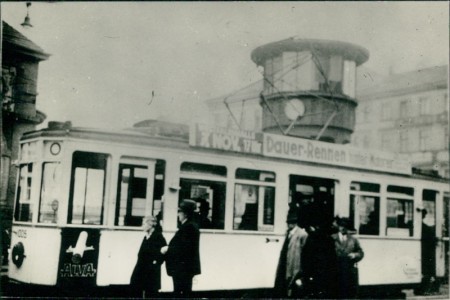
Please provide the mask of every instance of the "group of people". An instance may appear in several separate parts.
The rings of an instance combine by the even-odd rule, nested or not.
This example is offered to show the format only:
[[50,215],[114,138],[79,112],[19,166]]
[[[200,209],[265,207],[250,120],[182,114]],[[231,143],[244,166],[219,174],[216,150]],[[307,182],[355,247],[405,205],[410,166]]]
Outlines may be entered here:
[[[336,217],[333,224],[311,222],[321,218],[315,218],[311,211],[303,209],[300,214],[295,210],[290,210],[287,217],[288,231],[282,248],[278,265],[275,283],[274,296],[281,297],[320,299],[331,299],[336,298],[345,299],[356,298],[358,287],[358,274],[357,263],[363,258],[364,253],[358,241],[351,233],[354,229],[349,219]],[[199,207],[195,200],[183,200],[180,204],[178,210],[179,229],[168,244],[162,234],[162,230],[156,217],[150,216],[144,218],[143,225],[145,236],[139,249],[137,262],[131,277],[130,284],[133,294],[137,297],[155,297],[161,287],[161,265],[165,261],[167,274],[172,277],[175,295],[181,297],[187,297],[192,291],[192,281],[194,276],[201,273],[199,249],[200,223],[208,223],[198,215]]]
[[165,260],[167,274],[172,277],[174,288],[174,293],[180,297],[185,297],[189,295],[192,290],[192,280],[194,276],[201,273],[199,249],[199,243],[200,233],[198,227],[199,226],[194,220],[196,217],[197,205],[195,201],[191,200],[183,200],[180,204],[178,210],[178,220],[180,225],[178,230],[168,244],[162,234],[162,230],[156,217],[150,216],[144,218],[143,223],[143,228],[146,234],[139,249],[137,262],[132,274],[130,282],[132,293],[137,297],[155,297],[161,287],[161,265]]
[[358,289],[358,272],[357,263],[363,258],[364,253],[358,241],[351,233],[355,231],[349,218],[335,217],[333,222],[325,222],[319,223],[309,221],[314,219],[314,215],[305,208],[302,214],[292,208],[288,213],[287,221],[288,227],[286,238],[280,254],[275,281],[275,296],[283,298],[287,297],[294,298],[317,299],[349,299],[357,297]]

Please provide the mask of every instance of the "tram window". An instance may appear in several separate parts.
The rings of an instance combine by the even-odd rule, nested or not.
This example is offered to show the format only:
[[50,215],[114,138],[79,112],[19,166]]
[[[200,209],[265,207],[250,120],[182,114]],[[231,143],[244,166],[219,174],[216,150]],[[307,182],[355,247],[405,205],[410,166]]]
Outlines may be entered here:
[[[142,218],[146,215],[149,193],[148,195],[149,182],[152,172],[149,172],[148,166],[144,165],[124,164],[119,164],[118,186],[115,221],[115,225],[122,226],[142,226]],[[165,161],[157,161],[155,167],[155,174],[153,180],[153,191],[153,215],[162,218],[162,213],[160,214],[162,207],[162,199],[164,187],[164,179]]]
[[380,191],[380,185],[376,184],[359,182],[351,182],[350,209],[350,219],[357,225],[358,233],[365,235],[379,235],[379,227],[380,209],[379,211],[380,197],[377,195]]
[[42,223],[57,223],[58,217],[58,212],[60,197],[61,196],[60,191],[61,167],[60,163],[54,162],[49,163],[44,163],[42,173],[42,183],[40,197],[39,215],[38,220]]
[[239,230],[266,231],[274,231],[275,188],[272,186],[262,186],[261,183],[265,182],[275,182],[275,174],[272,172],[266,172],[239,168],[236,172],[236,179],[239,180],[254,181],[261,182],[260,184],[256,183],[255,184],[239,183],[235,184],[233,230]]
[[408,236],[413,236],[413,217],[414,207],[413,200],[414,190],[413,188],[398,186],[391,186],[393,185],[387,187],[388,196],[387,201],[387,214],[386,227],[387,225],[386,234],[389,236],[399,236],[403,237]]
[[191,199],[197,201],[197,212],[196,219],[201,229],[224,229],[225,211],[226,187],[226,179],[227,171],[226,167],[217,165],[201,164],[189,162],[183,162],[181,166],[181,173],[179,199],[179,203],[184,199]]
[[397,199],[387,198],[387,235],[398,236],[413,236],[413,200],[407,200]]
[[388,193],[395,193],[402,194],[410,196],[413,196],[414,192],[414,189],[412,188],[397,186],[388,186],[387,189]]
[[157,217],[160,222],[163,218],[163,199],[164,193],[165,171],[165,167],[166,163],[162,160],[157,160],[155,167],[154,189],[153,194],[153,210],[152,215]]
[[225,182],[197,179],[193,179],[181,178],[180,183],[181,189],[179,195],[179,199],[180,203],[184,199],[192,199],[196,201],[198,209],[197,210],[196,221],[201,229],[224,229],[225,195],[226,197],[226,186]]
[[444,219],[442,225],[442,236],[447,238],[449,237],[450,217],[450,195],[446,193],[444,195],[443,211],[444,213]]
[[17,193],[15,215],[15,221],[31,222],[32,218],[33,209],[31,201],[31,192],[33,173],[33,163],[25,164],[20,166],[19,177],[19,183]]
[[246,169],[239,168],[236,172],[236,178],[239,179],[244,179],[256,181],[271,182],[275,182],[275,174],[272,172],[255,171],[255,170]]
[[68,224],[85,224],[100,225],[103,221],[103,205],[105,186],[105,179],[107,155],[103,154],[77,151],[73,155],[71,182],[68,217]]
[[183,172],[187,172],[193,174],[198,174],[207,175],[205,174],[215,175],[223,177],[227,176],[226,175],[226,167],[222,166],[195,163],[187,162],[183,162],[181,166],[181,171]]

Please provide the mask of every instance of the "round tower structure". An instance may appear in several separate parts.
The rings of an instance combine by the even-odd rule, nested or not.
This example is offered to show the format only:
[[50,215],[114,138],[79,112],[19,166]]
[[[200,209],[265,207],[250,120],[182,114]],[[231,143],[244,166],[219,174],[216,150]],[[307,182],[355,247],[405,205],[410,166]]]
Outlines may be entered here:
[[260,96],[263,109],[262,127],[264,132],[281,133],[288,135],[342,144],[348,143],[354,128],[357,102],[355,97],[356,79],[356,67],[367,61],[369,57],[368,49],[350,43],[337,41],[310,39],[290,38],[260,46],[252,51],[251,58],[256,64],[264,69],[264,86]]

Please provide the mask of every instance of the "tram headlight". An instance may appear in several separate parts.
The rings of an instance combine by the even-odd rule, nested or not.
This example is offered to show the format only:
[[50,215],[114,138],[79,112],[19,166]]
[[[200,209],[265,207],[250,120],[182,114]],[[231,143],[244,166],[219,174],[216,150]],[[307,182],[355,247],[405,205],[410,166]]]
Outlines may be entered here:
[[19,242],[13,246],[12,251],[12,259],[13,263],[18,267],[16,268],[20,268],[23,263],[25,257],[26,257],[23,243],[21,242]]
[[50,147],[50,153],[55,156],[59,154],[61,150],[61,145],[58,143],[52,143]]

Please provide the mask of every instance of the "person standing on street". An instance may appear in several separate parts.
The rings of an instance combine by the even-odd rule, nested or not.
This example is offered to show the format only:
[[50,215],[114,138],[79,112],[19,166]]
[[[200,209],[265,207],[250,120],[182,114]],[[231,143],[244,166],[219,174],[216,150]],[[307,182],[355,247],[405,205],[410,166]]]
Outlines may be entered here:
[[156,217],[148,216],[143,219],[143,229],[145,233],[145,237],[144,237],[139,250],[137,262],[132,274],[130,282],[133,295],[140,297],[155,297],[161,287],[161,265],[164,260],[163,254],[161,252],[161,248],[167,245],[166,241],[162,234],[162,230],[158,225]]
[[277,270],[274,289],[275,291],[275,296],[280,297],[294,297],[296,298],[301,295],[298,292],[298,288],[294,282],[301,276],[301,253],[307,237],[306,231],[298,226],[298,222],[297,211],[290,209],[287,218],[287,224],[288,228],[286,236],[280,255]]
[[194,276],[200,274],[201,272],[199,249],[199,243],[200,233],[197,225],[193,220],[194,215],[196,208],[196,202],[192,200],[183,200],[179,206],[178,213],[178,218],[180,225],[178,230],[170,242],[168,246],[162,248],[161,252],[166,255],[166,266],[167,274],[172,277],[174,286],[174,292],[178,297],[188,297],[192,290],[192,280]]
[[422,223],[421,246],[421,258],[422,280],[419,290],[417,290],[417,294],[426,295],[430,295],[438,291],[438,287],[434,284],[436,280],[435,278],[436,260],[435,253],[437,238],[436,240],[435,226],[427,224],[426,219],[428,212],[426,209],[422,209]]
[[337,218],[336,222],[339,232],[332,235],[335,243],[335,247],[338,263],[338,298],[343,299],[354,299],[357,297],[359,284],[357,263],[363,259],[364,253],[357,239],[350,234],[350,232],[356,232],[356,230],[351,223],[350,219],[346,218]]

